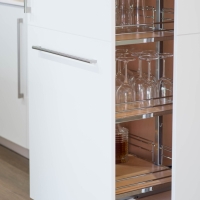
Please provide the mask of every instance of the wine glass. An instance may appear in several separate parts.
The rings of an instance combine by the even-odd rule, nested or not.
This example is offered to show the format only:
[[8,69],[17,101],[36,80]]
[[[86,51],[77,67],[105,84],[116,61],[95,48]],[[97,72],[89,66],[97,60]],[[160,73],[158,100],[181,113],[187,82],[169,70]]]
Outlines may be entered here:
[[[138,68],[137,73],[132,76],[129,77],[131,86],[134,83],[135,79],[140,77],[141,79],[140,72],[141,70],[142,72],[142,61],[138,58],[142,55],[157,55],[158,53],[156,51],[152,50],[146,50],[144,51],[140,50],[132,49],[129,51],[133,54],[132,55],[136,57],[138,61]],[[151,79],[156,82],[156,78],[154,76],[150,75]],[[144,78],[146,77],[144,73],[143,79]]]
[[[116,65],[118,69],[117,70],[116,79],[122,80],[121,81],[122,83],[124,80],[124,75],[122,74],[121,65],[121,61],[120,61],[116,59]],[[128,51],[129,50],[125,49],[116,49],[116,58],[124,56],[122,55]]]
[[[152,55],[152,56],[160,54],[156,51],[154,50],[145,50],[143,51],[142,51],[141,55]],[[151,73],[150,75],[150,79],[155,82],[157,82],[156,77],[155,79],[155,75],[154,77]],[[144,76],[147,80],[148,77],[148,74],[144,74]]]
[[[116,98],[118,104],[123,103],[133,102],[135,100],[135,96],[133,92],[132,88],[128,81],[127,72],[127,65],[130,61],[134,61],[136,58],[129,53],[124,53],[123,57],[118,57],[117,60],[122,61],[124,63],[125,71],[125,76],[124,83],[119,87],[117,91],[116,96],[117,100]],[[127,105],[125,104],[123,105],[125,105],[124,109],[127,109]]]
[[[161,60],[162,58],[163,60],[163,72],[162,77],[158,80],[157,85],[157,97],[165,97],[172,96],[173,92],[173,85],[172,80],[166,77],[165,72],[165,66],[166,68],[165,62],[166,64],[165,60],[166,58],[173,57],[173,54],[169,53],[160,53],[159,55]],[[161,100],[163,104],[167,103],[167,99],[166,98],[162,98]]]
[[[135,97],[136,101],[141,101],[145,99],[145,84],[146,80],[145,79],[142,75],[142,65],[139,64],[139,75],[134,81],[132,85],[133,90],[135,94]],[[141,105],[142,107],[143,103],[142,101],[140,107]],[[138,62],[141,63],[141,60]]]
[[147,80],[146,80],[144,85],[145,93],[145,99],[150,99],[150,101],[147,101],[147,106],[152,106],[152,102],[153,103],[151,99],[155,98],[156,96],[156,85],[155,81],[151,79],[151,61],[160,59],[158,55],[143,55],[139,57],[139,59],[144,60],[148,62],[148,75]]
[[139,64],[137,72],[135,73],[131,76],[129,76],[129,81],[131,85],[132,85],[136,78],[138,78],[140,76],[140,72],[141,64],[140,60],[138,59],[142,52],[142,50],[131,49],[130,52],[135,58],[136,56],[136,59],[140,61],[138,61]]
[[123,83],[120,79],[116,78],[115,82],[116,90],[117,92],[117,90],[121,85]]

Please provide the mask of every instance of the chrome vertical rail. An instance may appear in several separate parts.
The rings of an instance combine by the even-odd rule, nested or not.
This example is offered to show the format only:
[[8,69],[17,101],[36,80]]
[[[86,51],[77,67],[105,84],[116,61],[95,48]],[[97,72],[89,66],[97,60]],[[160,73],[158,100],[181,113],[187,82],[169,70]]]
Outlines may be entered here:
[[20,37],[21,33],[20,28],[20,24],[23,23],[23,19],[19,18],[21,19],[17,19],[17,44],[18,60],[18,98],[21,99],[19,98],[24,98],[24,94],[22,93],[21,92],[21,71],[20,73],[21,69],[21,52]]
[[[155,117],[155,141],[154,158],[154,163],[157,165],[161,165],[162,163],[162,152],[163,134],[163,117],[161,116],[157,116],[159,117]],[[156,0],[156,22],[161,22],[161,17],[162,19],[161,12],[161,11],[163,7],[163,0]],[[156,64],[156,70],[155,75],[156,73],[156,79],[158,80],[162,75],[162,60],[158,60]],[[157,42],[156,47],[157,52],[162,53],[163,51],[163,42],[161,41],[162,42]],[[162,28],[162,24],[157,24],[156,27],[157,28],[159,29]]]
[[24,0],[24,13],[31,13],[31,9],[32,8],[28,7],[27,2],[27,0]]

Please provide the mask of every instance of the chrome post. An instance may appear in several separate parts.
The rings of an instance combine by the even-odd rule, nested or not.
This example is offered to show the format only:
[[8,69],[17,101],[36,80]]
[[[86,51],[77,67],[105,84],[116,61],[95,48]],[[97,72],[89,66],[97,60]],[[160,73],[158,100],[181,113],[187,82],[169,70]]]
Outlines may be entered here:
[[[155,117],[155,141],[154,158],[154,163],[157,165],[161,165],[162,163],[162,152],[163,134],[163,117],[161,116],[157,116],[159,117]],[[161,11],[163,7],[163,0],[156,0],[156,22],[161,22],[161,17],[162,19],[161,12]],[[159,79],[162,75],[162,61],[160,60],[158,60],[156,64],[156,70],[155,75],[156,73],[156,78]],[[161,41],[162,42],[157,42],[156,47],[157,52],[162,53],[163,51],[163,42]],[[162,28],[162,24],[157,24],[156,27],[158,29]]]

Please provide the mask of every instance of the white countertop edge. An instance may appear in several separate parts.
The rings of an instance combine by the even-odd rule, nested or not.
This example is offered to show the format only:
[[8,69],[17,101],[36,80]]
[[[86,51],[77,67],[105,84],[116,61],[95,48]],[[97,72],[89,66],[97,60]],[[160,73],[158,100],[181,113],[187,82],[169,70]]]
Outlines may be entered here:
[[0,0],[0,3],[11,4],[11,5],[24,6],[24,2],[17,0]]

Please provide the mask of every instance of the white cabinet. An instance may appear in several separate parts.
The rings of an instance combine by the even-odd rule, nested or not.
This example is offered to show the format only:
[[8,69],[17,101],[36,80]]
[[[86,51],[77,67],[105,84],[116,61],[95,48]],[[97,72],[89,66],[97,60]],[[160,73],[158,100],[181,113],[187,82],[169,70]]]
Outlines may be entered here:
[[[29,118],[30,144],[31,153],[30,160],[31,197],[36,200],[64,200],[68,199],[109,200],[115,200],[115,107],[115,89],[114,85],[115,65],[114,60],[115,56],[114,13],[115,2],[111,0],[103,1],[61,1],[44,3],[48,1],[32,0],[31,4],[32,12],[29,16],[28,63]],[[197,187],[200,181],[198,174],[200,164],[198,160],[199,150],[199,134],[198,119],[200,111],[198,90],[200,86],[199,78],[200,52],[199,44],[200,38],[198,27],[197,13],[193,13],[195,9],[185,9],[183,1],[177,0],[175,10],[176,15],[174,45],[174,76],[173,137],[172,200],[200,199],[200,194]],[[97,60],[97,64],[87,64],[64,57],[64,54],[54,54],[51,50]],[[43,52],[33,49],[32,46],[41,46],[49,51]],[[190,30],[183,26],[186,15]],[[199,0],[193,0],[191,8],[199,4]],[[192,34],[180,36],[180,34]],[[87,17],[92,13],[91,18]],[[94,25],[89,27],[90,23]]]
[[191,0],[190,2],[186,1],[179,0],[175,0],[176,8],[176,13],[177,19],[176,17],[177,33],[178,35],[195,33],[199,33],[200,31],[200,21],[199,23],[200,14],[198,10],[200,3],[198,0]]
[[176,52],[175,57],[174,92],[174,115],[173,125],[174,123],[173,132],[173,168],[172,173],[173,180],[172,182],[174,190],[172,190],[173,200],[186,199],[200,199],[200,196],[198,186],[200,179],[198,174],[200,163],[198,159],[198,155],[200,150],[199,141],[199,117],[198,117],[200,110],[200,93],[198,92],[200,85],[200,56],[200,33],[197,34],[178,36],[175,41],[176,41],[175,50]]
[[[0,34],[0,137],[9,141],[24,148],[28,148],[27,120],[27,111],[26,88],[26,51],[26,28],[24,23],[17,24],[17,19],[24,18],[23,7],[4,4],[0,4],[0,25],[1,29]],[[18,98],[18,53],[20,53],[20,89],[22,93],[24,93],[25,98],[21,99]],[[20,52],[18,52],[18,33],[19,31],[20,47]],[[20,29],[18,32],[18,25],[18,24]]]
[[85,1],[79,0],[73,1],[69,0],[65,1],[61,0],[52,1],[46,0],[41,1],[35,0],[27,0],[28,4],[31,8],[31,14],[29,14],[29,24],[36,26],[64,32],[72,34],[80,35],[92,38],[95,38],[107,41],[111,41],[113,39],[113,35],[115,31],[111,24],[114,23],[114,16],[115,6],[113,8],[114,0],[110,1],[104,0],[99,1],[89,0],[83,0]]
[[[114,153],[114,111],[114,47],[111,43],[63,33],[30,26],[28,44],[29,60],[28,65],[29,115],[30,145],[30,186],[31,198],[38,200],[42,200],[89,199],[114,199]],[[97,64],[90,64],[60,56],[31,49],[36,45],[51,50],[58,51],[85,58],[97,60]]]

